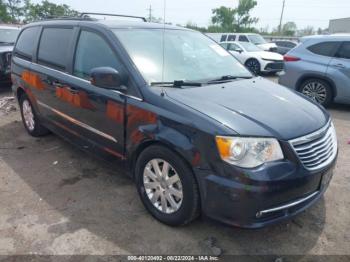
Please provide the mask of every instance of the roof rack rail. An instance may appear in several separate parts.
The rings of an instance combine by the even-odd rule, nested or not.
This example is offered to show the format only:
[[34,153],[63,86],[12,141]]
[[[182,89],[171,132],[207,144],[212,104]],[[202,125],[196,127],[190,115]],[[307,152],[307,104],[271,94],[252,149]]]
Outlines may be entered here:
[[130,18],[139,19],[145,22],[147,22],[146,18],[145,17],[135,16],[126,15],[114,14],[102,13],[98,13],[82,12],[84,13],[80,13],[80,17],[84,19],[90,18],[89,15],[93,15],[108,16],[114,16],[119,17]]

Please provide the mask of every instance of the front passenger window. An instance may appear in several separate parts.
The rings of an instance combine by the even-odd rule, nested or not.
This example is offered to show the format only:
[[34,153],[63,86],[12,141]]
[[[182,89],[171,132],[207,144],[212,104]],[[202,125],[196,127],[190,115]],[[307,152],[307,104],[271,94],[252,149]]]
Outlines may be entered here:
[[120,72],[121,68],[121,64],[113,51],[105,40],[97,34],[87,31],[82,31],[80,35],[79,41],[77,47],[75,56],[74,71],[74,75],[81,78],[89,80],[91,70],[97,67],[110,67],[115,69]]

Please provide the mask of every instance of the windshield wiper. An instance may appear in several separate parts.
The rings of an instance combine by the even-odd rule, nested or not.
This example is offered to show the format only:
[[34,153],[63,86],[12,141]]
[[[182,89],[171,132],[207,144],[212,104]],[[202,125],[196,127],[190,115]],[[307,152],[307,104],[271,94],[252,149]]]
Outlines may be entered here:
[[184,86],[188,86],[199,87],[203,85],[203,83],[199,82],[195,82],[180,80],[176,80],[172,82],[153,82],[149,85],[154,86],[160,86],[169,87],[180,88]]
[[12,45],[15,43],[13,42],[0,41],[0,44],[7,44]]
[[226,75],[215,79],[210,80],[206,83],[208,84],[220,82],[227,82],[231,80],[242,79],[250,79],[253,77],[251,76],[236,76],[230,75]]

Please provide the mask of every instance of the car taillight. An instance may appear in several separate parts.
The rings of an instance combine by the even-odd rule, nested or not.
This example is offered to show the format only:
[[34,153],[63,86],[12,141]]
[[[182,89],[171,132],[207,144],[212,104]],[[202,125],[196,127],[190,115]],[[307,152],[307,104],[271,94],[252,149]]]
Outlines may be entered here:
[[288,55],[285,55],[284,57],[284,61],[287,62],[293,62],[301,60],[300,58]]

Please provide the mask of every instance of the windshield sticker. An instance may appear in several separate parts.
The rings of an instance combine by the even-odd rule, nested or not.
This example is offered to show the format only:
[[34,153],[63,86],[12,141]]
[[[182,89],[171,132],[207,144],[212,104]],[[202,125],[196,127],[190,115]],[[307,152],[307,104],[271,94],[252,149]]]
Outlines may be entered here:
[[219,46],[215,44],[209,46],[215,51],[215,52],[221,56],[228,56],[230,55],[226,50]]

